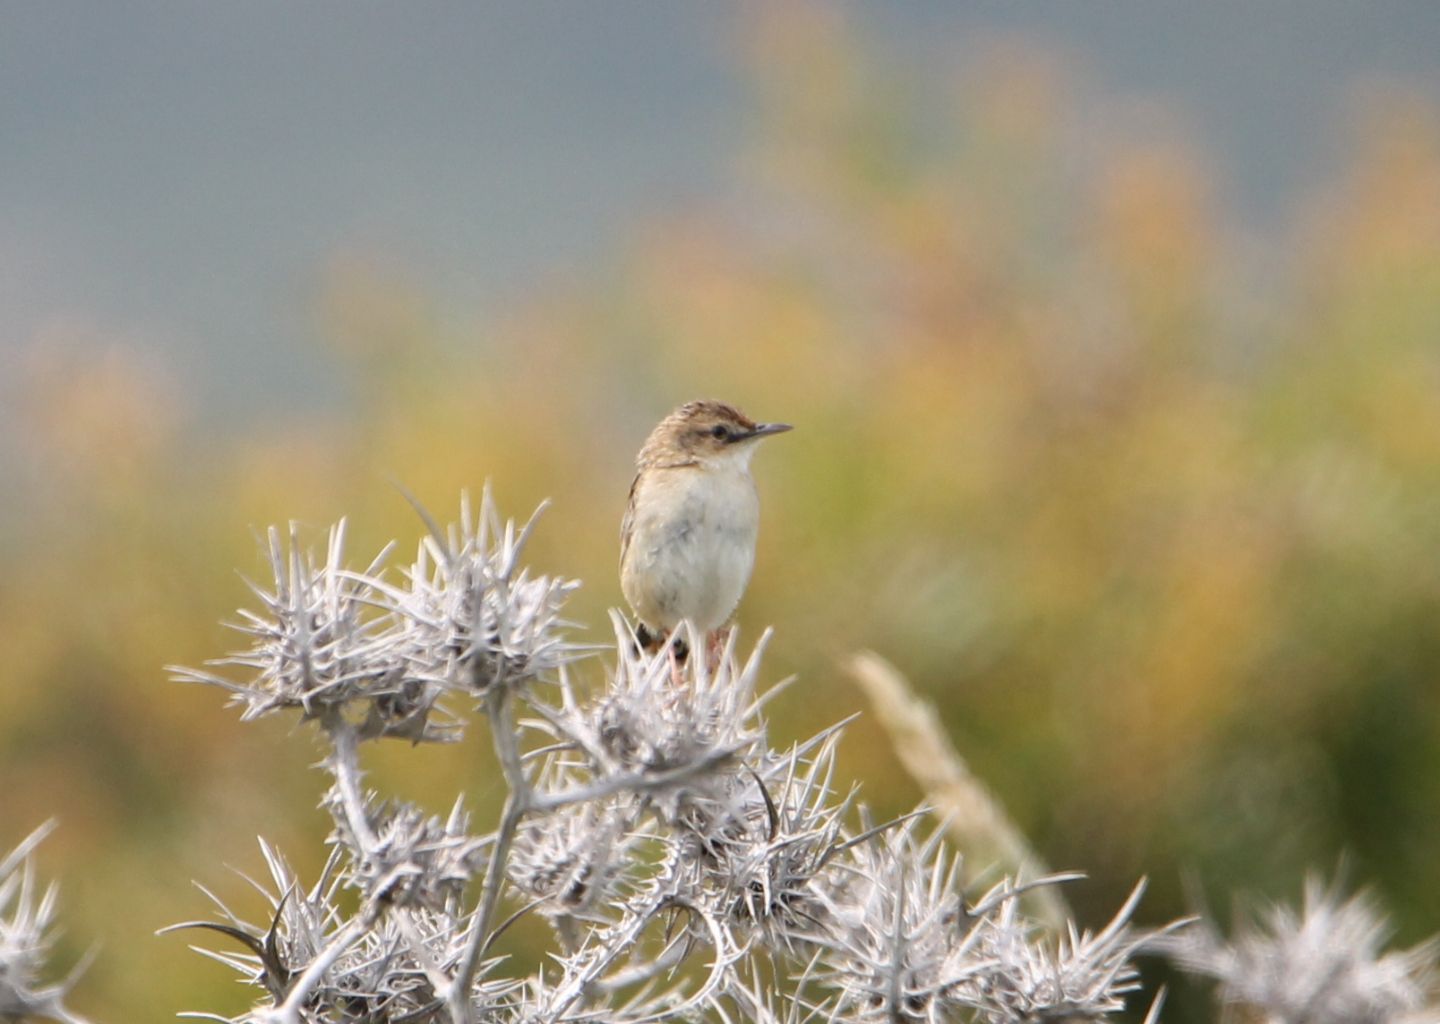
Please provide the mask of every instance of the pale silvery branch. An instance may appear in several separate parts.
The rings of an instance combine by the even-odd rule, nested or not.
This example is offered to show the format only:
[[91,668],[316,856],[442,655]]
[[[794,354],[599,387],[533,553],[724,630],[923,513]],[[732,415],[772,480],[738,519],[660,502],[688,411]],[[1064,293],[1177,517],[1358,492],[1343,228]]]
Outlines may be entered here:
[[818,1024],[822,1021],[831,1022],[836,1020],[831,1001],[812,991],[813,980],[812,973],[817,961],[813,958],[805,969],[791,979],[791,987],[781,988],[753,962],[748,971],[740,972],[723,997],[712,1001],[711,1011],[722,1024]]
[[0,1021],[16,1021],[43,1018],[67,1024],[85,1024],[84,1020],[66,1008],[63,999],[84,965],[59,983],[47,984],[42,981],[55,935],[53,927],[59,889],[53,883],[41,890],[36,886],[32,856],[34,849],[54,828],[54,821],[36,829],[0,860]]
[[[661,874],[639,888],[614,925],[593,929],[576,952],[557,956],[564,974],[536,1018],[545,1024],[592,1019],[598,1013],[634,1024],[681,1018],[702,1008],[724,992],[733,977],[734,968],[745,952],[712,911],[690,899],[680,874],[681,866],[673,858]],[[617,1000],[618,1004],[598,1007],[588,1004],[597,997],[608,1001],[620,991],[612,974],[609,985],[604,980],[625,957],[641,956],[657,964],[669,964],[668,950],[700,951],[709,962],[697,984],[683,974],[672,974],[662,985],[660,974],[653,975],[635,991]],[[661,931],[659,952],[642,953],[642,947],[650,933]]]
[[1218,997],[1227,1008],[1241,1008],[1265,1024],[1392,1024],[1440,1021],[1440,1008],[1430,1003],[1435,997],[1440,936],[1411,948],[1384,951],[1393,931],[1373,899],[1363,892],[1346,899],[1338,883],[1327,888],[1314,876],[1306,879],[1300,912],[1281,904],[1272,904],[1255,918],[1242,921],[1228,940],[1209,921],[1169,941],[1169,955],[1183,968],[1218,980]]

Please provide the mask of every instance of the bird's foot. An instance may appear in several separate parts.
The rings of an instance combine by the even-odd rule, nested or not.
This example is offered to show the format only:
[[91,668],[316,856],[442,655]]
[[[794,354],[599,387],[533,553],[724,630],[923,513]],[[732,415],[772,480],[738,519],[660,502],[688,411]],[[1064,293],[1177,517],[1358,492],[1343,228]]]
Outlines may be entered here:
[[682,686],[684,682],[684,673],[683,668],[689,656],[689,647],[684,637],[668,630],[653,630],[642,623],[638,623],[635,630],[635,637],[638,648],[637,653],[642,652],[653,655],[664,648],[671,667],[671,682],[677,686]]
[[636,644],[636,653],[653,653],[658,650],[665,638],[664,634],[651,631],[643,622],[636,622],[634,633]]
[[682,664],[686,660],[689,651],[688,646],[683,636],[675,636],[671,630],[655,630],[641,622],[636,624],[634,634],[638,651],[653,655],[668,643]]

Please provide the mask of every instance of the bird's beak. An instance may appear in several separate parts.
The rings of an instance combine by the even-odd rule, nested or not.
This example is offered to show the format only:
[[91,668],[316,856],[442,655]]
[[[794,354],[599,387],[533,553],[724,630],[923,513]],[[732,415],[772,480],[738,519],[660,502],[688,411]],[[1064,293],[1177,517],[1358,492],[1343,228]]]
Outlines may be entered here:
[[780,423],[766,423],[758,425],[745,436],[748,438],[757,438],[785,432],[793,429],[790,424]]

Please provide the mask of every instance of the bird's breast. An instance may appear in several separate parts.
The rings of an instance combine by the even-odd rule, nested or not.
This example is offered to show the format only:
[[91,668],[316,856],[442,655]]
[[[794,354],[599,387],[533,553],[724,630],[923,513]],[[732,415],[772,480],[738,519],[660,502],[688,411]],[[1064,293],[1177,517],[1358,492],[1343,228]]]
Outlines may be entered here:
[[629,542],[622,567],[622,589],[639,616],[650,625],[668,629],[688,618],[701,630],[715,629],[729,619],[740,599],[752,570],[758,522],[758,498],[749,473],[691,467],[651,470],[637,481]]

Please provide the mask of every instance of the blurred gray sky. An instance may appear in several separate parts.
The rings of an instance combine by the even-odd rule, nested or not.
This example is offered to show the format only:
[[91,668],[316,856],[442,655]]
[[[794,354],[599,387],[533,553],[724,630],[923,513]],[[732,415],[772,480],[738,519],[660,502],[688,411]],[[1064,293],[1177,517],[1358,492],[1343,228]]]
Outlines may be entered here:
[[[744,203],[735,155],[748,136],[749,97],[736,54],[738,8],[718,2],[302,3],[257,0],[229,3],[15,0],[0,7],[0,374],[36,335],[77,325],[148,348],[194,387],[189,405],[223,419],[293,407],[320,380],[319,359],[306,343],[318,274],[337,249],[386,254],[449,308],[480,314],[556,278],[603,279],[605,263],[648,214],[694,203]],[[1101,95],[1136,95],[1172,104],[1221,177],[1223,198],[1254,223],[1282,224],[1299,196],[1341,160],[1348,103],[1358,83],[1399,81],[1440,100],[1440,3],[1435,0],[998,0],[847,4],[889,57],[944,73],[991,33],[1020,33],[1071,58]]]

